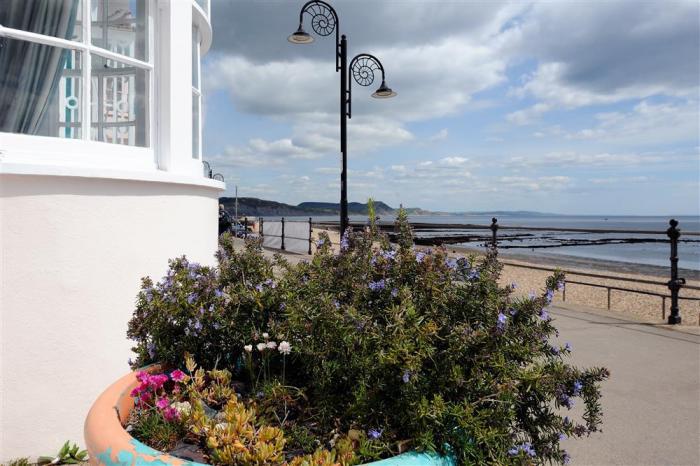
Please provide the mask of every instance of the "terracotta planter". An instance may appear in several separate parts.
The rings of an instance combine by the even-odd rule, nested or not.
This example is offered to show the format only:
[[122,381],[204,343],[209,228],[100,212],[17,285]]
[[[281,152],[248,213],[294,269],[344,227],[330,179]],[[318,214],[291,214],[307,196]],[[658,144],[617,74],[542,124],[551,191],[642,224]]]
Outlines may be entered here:
[[[86,419],[84,429],[84,437],[91,465],[122,466],[207,466],[200,463],[192,462],[163,453],[145,445],[129,435],[123,427],[134,405],[129,392],[138,385],[135,372],[131,372],[115,382],[100,395],[91,408]],[[453,466],[456,464],[451,459],[432,454],[409,452],[392,458],[370,463],[373,466]],[[160,366],[156,365],[141,369],[151,372],[160,371]]]

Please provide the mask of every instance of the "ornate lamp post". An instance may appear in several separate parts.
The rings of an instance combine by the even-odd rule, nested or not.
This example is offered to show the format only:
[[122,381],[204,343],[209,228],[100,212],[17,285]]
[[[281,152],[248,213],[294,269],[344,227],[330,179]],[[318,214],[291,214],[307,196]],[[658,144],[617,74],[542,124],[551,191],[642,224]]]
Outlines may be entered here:
[[394,91],[386,85],[384,68],[379,60],[372,55],[363,53],[356,56],[351,60],[349,70],[347,58],[347,39],[345,35],[340,36],[338,15],[332,6],[321,0],[311,0],[304,4],[299,14],[299,25],[297,31],[290,35],[288,40],[295,44],[307,44],[313,42],[314,38],[303,29],[304,14],[310,15],[313,31],[320,36],[328,36],[335,32],[336,40],[336,71],[341,73],[340,86],[340,130],[342,163],[341,180],[340,225],[341,235],[345,232],[348,226],[347,183],[347,119],[351,117],[351,76],[360,86],[369,86],[374,82],[376,70],[380,70],[382,81],[379,87],[371,96],[377,98],[388,98],[397,95]]

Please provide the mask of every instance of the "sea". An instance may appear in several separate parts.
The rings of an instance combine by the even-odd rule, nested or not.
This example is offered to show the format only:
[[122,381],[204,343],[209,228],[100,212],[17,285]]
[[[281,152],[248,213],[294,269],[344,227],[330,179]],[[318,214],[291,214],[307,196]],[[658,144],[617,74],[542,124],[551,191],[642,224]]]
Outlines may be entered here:
[[[666,267],[670,265],[670,246],[665,232],[669,225],[670,217],[652,216],[611,216],[524,214],[468,214],[464,215],[443,215],[409,216],[410,223],[436,224],[436,228],[416,230],[416,236],[423,237],[461,235],[472,235],[476,237],[471,241],[454,245],[473,249],[483,248],[486,240],[490,238],[491,231],[482,229],[447,229],[449,225],[490,225],[492,217],[497,217],[500,227],[534,227],[546,229],[536,231],[499,229],[499,254],[506,256],[510,255],[561,258],[572,258]],[[700,272],[700,216],[677,216],[681,235],[678,246],[679,268]],[[545,228],[567,229],[625,230],[625,233],[594,233],[549,231]],[[314,222],[333,221],[338,217],[314,217]],[[352,215],[351,222],[365,222],[366,217]],[[380,223],[394,221],[392,216],[381,216]],[[637,231],[654,231],[658,234],[642,234]],[[625,242],[640,239],[655,242]],[[439,227],[445,225],[445,230]]]

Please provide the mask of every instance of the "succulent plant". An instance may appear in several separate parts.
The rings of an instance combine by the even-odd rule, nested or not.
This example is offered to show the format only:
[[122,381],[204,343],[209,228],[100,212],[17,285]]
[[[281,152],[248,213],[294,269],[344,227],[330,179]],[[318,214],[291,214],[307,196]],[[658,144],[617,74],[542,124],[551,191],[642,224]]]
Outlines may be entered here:
[[68,464],[75,464],[87,461],[87,450],[80,450],[78,445],[76,444],[71,445],[70,441],[66,441],[58,452],[56,456],[42,456],[38,458],[37,463],[41,465],[49,464],[53,465]]

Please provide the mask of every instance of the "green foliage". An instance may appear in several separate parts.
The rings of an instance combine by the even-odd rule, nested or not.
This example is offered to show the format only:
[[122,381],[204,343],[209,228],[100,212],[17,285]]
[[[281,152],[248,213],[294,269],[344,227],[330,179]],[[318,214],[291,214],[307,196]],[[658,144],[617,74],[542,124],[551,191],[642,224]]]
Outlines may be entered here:
[[5,465],[3,466],[30,466],[29,458],[28,457],[24,457],[22,458],[18,458],[11,460]]
[[66,441],[58,452],[56,456],[42,456],[38,458],[37,463],[38,465],[49,464],[57,465],[64,464],[75,464],[87,461],[87,450],[80,450],[77,444],[70,445],[70,441]]
[[[243,250],[234,249],[230,236],[222,239],[216,268],[193,266],[183,258],[172,261],[167,277],[156,285],[146,278],[128,334],[137,341],[138,365],[158,360],[180,367],[184,352],[191,352],[205,368],[226,367],[236,379],[245,381],[252,396],[259,392],[260,421],[277,427],[289,435],[291,447],[311,456],[297,457],[292,464],[305,464],[316,461],[356,461],[390,456],[409,449],[436,451],[454,456],[460,464],[564,463],[569,457],[560,447],[561,438],[584,436],[599,429],[601,418],[599,383],[610,375],[605,368],[580,369],[566,363],[570,348],[550,343],[557,333],[546,310],[564,275],[557,273],[550,277],[538,296],[513,298],[511,288],[498,286],[501,267],[493,253],[483,258],[449,258],[445,249],[415,250],[406,211],[398,212],[396,246],[374,231],[372,223],[364,231],[343,237],[340,254],[333,252],[326,235],[312,261],[293,265],[279,258],[271,261],[262,256],[259,243],[249,241]],[[327,445],[339,432],[361,431],[363,435],[351,441],[354,457],[341,450],[317,452],[311,437]],[[585,406],[582,423],[563,416],[578,398]],[[273,340],[289,342],[292,349],[290,355],[279,354]]]

